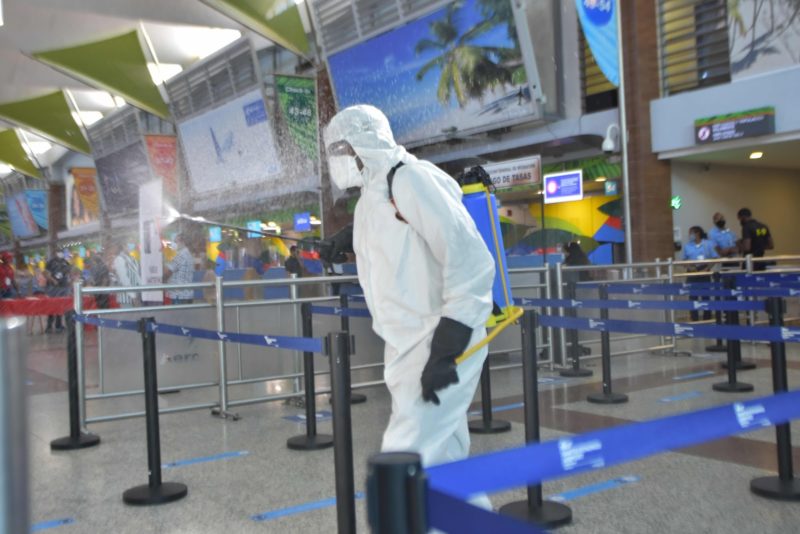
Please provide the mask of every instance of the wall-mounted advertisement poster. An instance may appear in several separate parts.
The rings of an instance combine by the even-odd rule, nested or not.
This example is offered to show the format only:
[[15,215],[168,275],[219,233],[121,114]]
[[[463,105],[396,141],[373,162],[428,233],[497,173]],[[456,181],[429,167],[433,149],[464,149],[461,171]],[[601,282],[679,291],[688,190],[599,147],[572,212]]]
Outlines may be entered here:
[[39,236],[40,230],[29,207],[25,192],[19,191],[10,195],[6,196],[6,207],[13,234],[17,239],[25,239]]
[[71,228],[97,220],[100,214],[100,202],[97,181],[97,173],[95,168],[87,167],[72,167],[70,171],[70,175],[66,184],[67,204],[69,215],[67,222],[69,228]]
[[281,180],[281,166],[275,145],[271,124],[260,90],[254,90],[199,116],[190,119],[178,125],[186,158],[192,190],[197,196],[225,191],[244,186],[262,185],[268,187],[276,193],[293,191],[293,184]]
[[297,153],[302,154],[312,162],[318,159],[318,125],[316,109],[316,93],[315,80],[301,77],[279,75],[275,77],[276,90],[280,109],[288,128],[291,140],[295,147]]
[[109,213],[117,213],[134,210],[138,207],[139,193],[139,187],[152,179],[148,160],[143,141],[139,141],[105,156],[96,159],[98,181],[105,209]]
[[473,133],[534,119],[538,110],[531,99],[528,77],[511,4],[506,0],[466,0],[453,3],[428,15],[329,56],[328,61],[339,108],[364,103],[379,107],[389,118],[396,138],[400,143],[411,144]]
[[25,189],[25,195],[31,214],[39,229],[39,233],[45,233],[48,228],[48,191],[44,189]]
[[178,172],[177,139],[175,135],[145,135],[145,141],[154,178],[162,180],[163,195],[175,204],[178,199]]

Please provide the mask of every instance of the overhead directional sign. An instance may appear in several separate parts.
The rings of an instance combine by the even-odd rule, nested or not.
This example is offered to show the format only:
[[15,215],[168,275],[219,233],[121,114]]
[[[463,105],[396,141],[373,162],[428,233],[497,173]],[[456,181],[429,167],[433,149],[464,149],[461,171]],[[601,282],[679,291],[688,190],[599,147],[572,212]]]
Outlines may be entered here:
[[705,144],[771,134],[775,132],[775,107],[764,107],[735,113],[709,117],[695,120],[695,139],[697,144]]
[[484,170],[490,175],[492,182],[496,189],[500,190],[522,185],[530,185],[539,184],[541,180],[541,157],[537,155],[529,157],[496,163],[484,165]]
[[581,169],[566,172],[550,174],[544,176],[544,201],[546,204],[570,201],[581,200],[583,197],[583,180],[582,171]]

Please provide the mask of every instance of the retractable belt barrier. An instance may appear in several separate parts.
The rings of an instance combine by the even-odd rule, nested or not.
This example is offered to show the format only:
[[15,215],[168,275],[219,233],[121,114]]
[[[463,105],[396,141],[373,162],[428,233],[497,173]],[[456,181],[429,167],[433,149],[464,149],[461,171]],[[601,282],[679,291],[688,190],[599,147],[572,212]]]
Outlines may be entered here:
[[[452,498],[467,499],[478,494],[496,492],[617,465],[669,450],[683,448],[736,434],[784,423],[800,417],[800,391],[792,391],[644,422],[633,423],[573,436],[477,456],[427,469],[432,504],[445,503]],[[433,522],[432,527],[441,527]]]
[[607,300],[597,299],[544,299],[516,298],[515,303],[524,307],[553,307],[607,309],[638,309],[661,310],[742,311],[764,311],[764,302],[742,301],[650,301],[611,299]]
[[352,317],[371,318],[371,315],[367,309],[361,308],[335,307],[313,306],[312,305],[311,310],[314,314],[339,316]]
[[748,341],[789,342],[800,342],[800,328],[778,327],[760,327],[717,325],[704,325],[681,323],[663,323],[647,321],[635,321],[608,319],[601,320],[589,318],[575,318],[555,316],[543,314],[539,316],[541,326],[546,327],[615,332],[664,336],[675,336],[691,338],[713,338]]
[[[221,332],[197,328],[157,323],[148,323],[148,328],[156,333],[216,341],[222,341],[261,346],[276,349],[282,349],[321,353],[323,352],[323,339],[312,338],[229,332]],[[135,331],[139,331],[138,321],[108,319],[83,315],[75,315],[75,321],[100,327]]]
[[609,284],[609,293],[620,294],[654,295],[667,296],[714,297],[795,297],[800,296],[800,289],[778,287],[754,289],[706,289],[700,288],[700,284],[659,284],[653,285],[649,284],[627,285]]

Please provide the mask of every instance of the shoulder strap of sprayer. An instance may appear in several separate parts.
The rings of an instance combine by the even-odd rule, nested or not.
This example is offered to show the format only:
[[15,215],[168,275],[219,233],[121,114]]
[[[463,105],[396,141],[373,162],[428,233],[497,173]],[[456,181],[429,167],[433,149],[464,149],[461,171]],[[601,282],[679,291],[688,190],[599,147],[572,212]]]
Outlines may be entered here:
[[393,194],[393,183],[395,176],[397,170],[404,165],[404,161],[399,161],[396,165],[391,168],[387,175],[388,189],[388,193],[389,199],[395,209],[395,217],[399,220],[403,222],[407,222],[402,216],[397,208]]

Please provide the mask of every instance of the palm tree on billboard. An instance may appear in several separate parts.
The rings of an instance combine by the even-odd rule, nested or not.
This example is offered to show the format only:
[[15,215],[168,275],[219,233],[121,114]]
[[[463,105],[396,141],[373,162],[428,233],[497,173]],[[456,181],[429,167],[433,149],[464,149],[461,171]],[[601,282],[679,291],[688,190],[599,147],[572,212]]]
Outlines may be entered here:
[[519,51],[514,48],[487,46],[473,43],[479,37],[502,22],[496,17],[486,18],[459,36],[458,21],[458,13],[464,3],[457,1],[447,7],[443,18],[430,23],[430,37],[420,40],[414,50],[418,54],[431,50],[439,51],[438,55],[422,66],[415,76],[419,82],[432,70],[436,68],[440,69],[440,76],[437,91],[437,99],[446,105],[454,94],[460,107],[464,107],[470,99],[482,99],[486,91],[492,91],[498,87],[513,83],[514,70],[507,67],[504,60],[519,55]]

